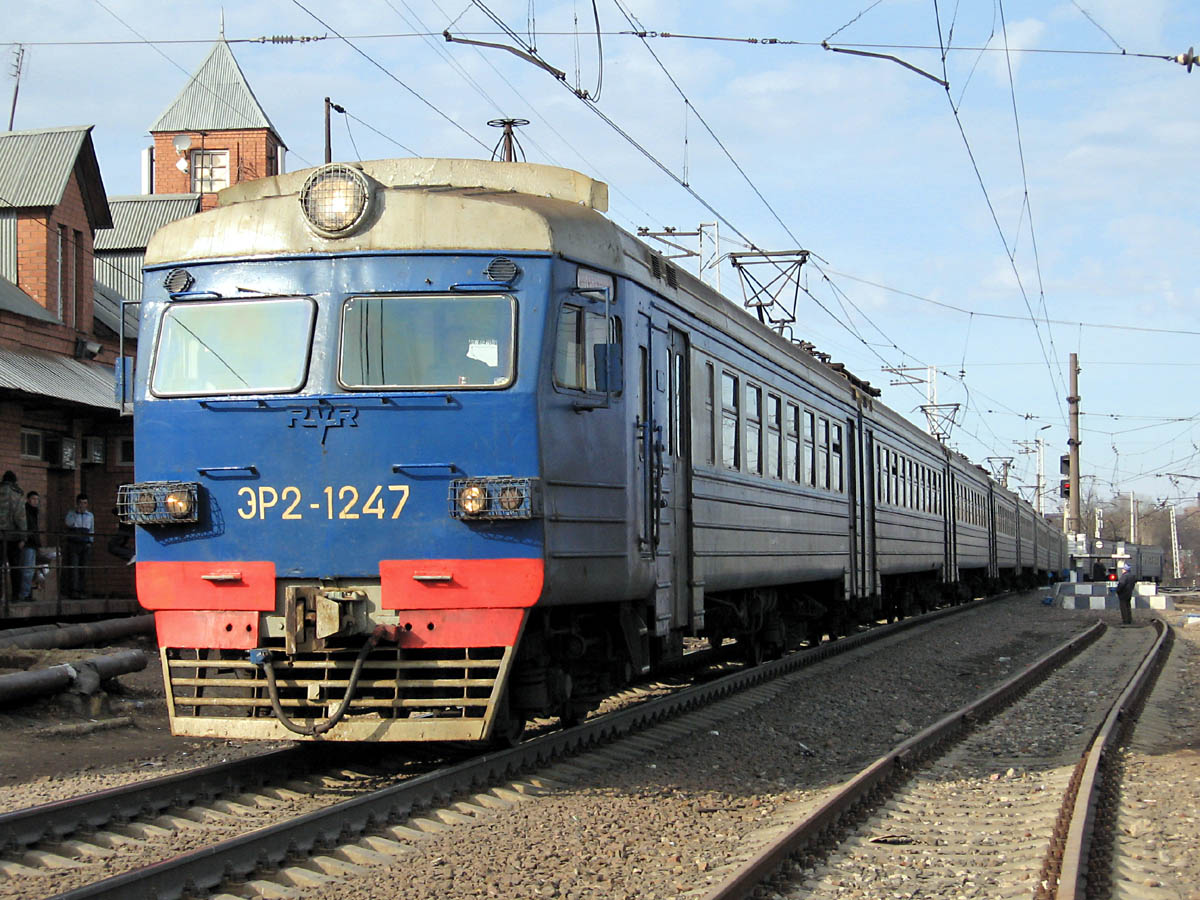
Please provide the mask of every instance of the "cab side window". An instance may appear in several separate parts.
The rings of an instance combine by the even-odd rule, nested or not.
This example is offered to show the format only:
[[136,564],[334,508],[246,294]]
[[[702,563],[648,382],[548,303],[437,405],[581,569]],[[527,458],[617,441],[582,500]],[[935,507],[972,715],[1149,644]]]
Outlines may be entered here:
[[616,316],[606,320],[605,316],[573,304],[564,304],[559,311],[554,360],[554,383],[561,388],[601,392],[611,389],[615,394],[621,390],[621,322]]

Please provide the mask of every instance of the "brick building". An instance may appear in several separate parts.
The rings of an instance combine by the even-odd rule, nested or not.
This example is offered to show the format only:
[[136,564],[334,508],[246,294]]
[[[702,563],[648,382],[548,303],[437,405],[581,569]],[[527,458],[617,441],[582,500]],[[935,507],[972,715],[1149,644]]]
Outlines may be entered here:
[[[132,575],[122,559],[109,553],[109,541],[119,536],[112,508],[118,484],[128,479],[132,464],[132,427],[116,403],[113,367],[119,351],[119,297],[97,296],[92,263],[96,231],[113,225],[91,137],[91,126],[0,133],[0,468],[14,471],[23,490],[41,494],[41,537],[51,576],[35,594],[35,603],[13,608],[7,578],[0,589],[4,617],[132,609]],[[79,492],[89,494],[97,527],[87,588],[91,599],[67,602],[58,596],[56,553],[64,544],[63,521]]]
[[200,194],[202,210],[216,206],[216,191],[236,183],[283,172],[285,146],[254,95],[225,40],[221,38],[179,94],[149,129],[154,141],[147,167],[152,174],[149,193]]
[[0,470],[14,470],[22,490],[41,494],[41,532],[48,557],[65,545],[64,518],[80,491],[89,495],[97,527],[85,599],[60,597],[57,563],[50,561],[48,581],[34,592],[35,603],[13,605],[7,578],[0,579],[0,618],[116,612],[135,609],[132,569],[120,553],[125,538],[112,511],[118,485],[133,480],[132,421],[117,404],[114,366],[119,356],[136,354],[136,310],[127,304],[141,299],[145,244],[158,227],[216,204],[216,191],[238,182],[282,172],[286,149],[222,37],[149,131],[155,144],[143,154],[143,195],[107,198],[91,137],[92,126],[0,133]]

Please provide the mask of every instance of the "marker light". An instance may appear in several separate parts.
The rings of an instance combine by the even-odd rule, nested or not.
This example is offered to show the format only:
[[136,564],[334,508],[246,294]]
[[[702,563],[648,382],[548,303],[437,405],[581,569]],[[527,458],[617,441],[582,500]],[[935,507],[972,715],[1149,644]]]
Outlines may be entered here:
[[370,193],[369,185],[364,175],[352,167],[342,164],[330,164],[317,169],[309,176],[300,192],[300,201],[303,212],[311,228],[322,236],[334,238],[347,236],[352,233],[365,216],[369,207]]

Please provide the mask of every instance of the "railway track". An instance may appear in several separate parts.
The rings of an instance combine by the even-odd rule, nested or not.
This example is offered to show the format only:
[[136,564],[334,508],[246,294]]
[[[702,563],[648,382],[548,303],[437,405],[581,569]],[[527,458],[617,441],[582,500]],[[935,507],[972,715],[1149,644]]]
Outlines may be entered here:
[[938,896],[962,898],[1031,897],[1067,900],[1107,896],[1111,824],[1099,812],[1116,793],[1109,763],[1165,657],[1171,633],[1160,621],[1153,628],[1105,630],[1100,623],[987,695],[903,743],[835,789],[812,808],[792,812],[793,825],[701,897],[722,900],[764,895],[781,898],[864,898]]
[[[707,725],[705,716],[728,717],[733,709],[761,704],[774,695],[776,680],[812,664],[954,614],[979,608],[979,602],[884,626],[596,718],[575,728],[546,734],[512,749],[422,771],[386,775],[377,767],[323,768],[299,748],[222,766],[0,816],[0,842],[10,850],[0,862],[0,873],[24,885],[16,896],[57,896],[65,898],[202,896],[234,887],[238,896],[288,895],[289,889],[317,884],[406,853],[413,842],[469,821],[482,811],[506,808],[548,790],[593,765],[609,765]],[[653,727],[656,736],[633,736],[620,746],[548,769],[555,760]],[[726,705],[673,725],[673,717],[722,702]],[[544,775],[513,781],[515,773],[540,769]]]

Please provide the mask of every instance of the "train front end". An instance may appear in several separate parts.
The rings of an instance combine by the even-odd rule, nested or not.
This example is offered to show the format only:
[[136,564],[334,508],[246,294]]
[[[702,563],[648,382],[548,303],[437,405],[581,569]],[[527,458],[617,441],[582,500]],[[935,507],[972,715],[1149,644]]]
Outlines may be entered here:
[[[470,161],[414,161],[331,167],[240,185],[216,208],[159,231],[148,250],[135,397],[136,482],[121,488],[120,511],[137,529],[138,600],[155,614],[173,733],[244,739],[316,738],[351,741],[481,741],[520,727],[507,705],[508,681],[523,628],[544,587],[536,391],[554,263],[539,247],[527,212],[498,194],[489,200]],[[504,254],[491,244],[498,229],[513,236]],[[418,167],[449,164],[450,176]]]

